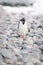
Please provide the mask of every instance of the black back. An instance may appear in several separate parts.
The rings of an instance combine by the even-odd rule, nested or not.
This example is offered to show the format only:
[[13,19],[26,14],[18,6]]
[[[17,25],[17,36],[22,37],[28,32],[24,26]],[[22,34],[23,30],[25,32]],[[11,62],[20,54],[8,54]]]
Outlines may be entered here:
[[23,18],[20,20],[24,25],[25,21],[25,18]]

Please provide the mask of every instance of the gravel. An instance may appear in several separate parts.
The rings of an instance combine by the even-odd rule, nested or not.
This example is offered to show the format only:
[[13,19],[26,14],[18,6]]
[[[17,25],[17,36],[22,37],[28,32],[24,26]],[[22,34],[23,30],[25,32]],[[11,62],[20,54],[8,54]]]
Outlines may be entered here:
[[[16,14],[15,13],[11,14],[13,13],[11,13],[7,15],[7,18],[5,18],[5,21],[0,23],[0,65],[43,65],[43,31],[42,27],[40,28],[38,28],[40,22],[43,23],[41,20],[43,17],[43,16],[40,15],[38,19],[37,16],[33,17],[34,16],[29,17],[31,18],[27,17],[27,15],[26,13],[25,18],[28,18],[26,20],[29,18],[28,23],[29,24],[31,24],[29,28],[30,31],[28,31],[26,40],[24,40],[20,37],[19,37],[17,33],[18,27],[18,21],[20,18],[21,12],[20,14],[16,13]],[[14,15],[12,14],[15,14],[15,15]],[[29,21],[30,19],[30,23]],[[33,21],[34,19],[34,23]]]

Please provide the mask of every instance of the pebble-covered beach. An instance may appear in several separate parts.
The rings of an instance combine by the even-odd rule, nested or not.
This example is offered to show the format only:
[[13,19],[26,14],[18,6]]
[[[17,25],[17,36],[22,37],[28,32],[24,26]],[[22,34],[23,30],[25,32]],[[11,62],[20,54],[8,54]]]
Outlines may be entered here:
[[[3,22],[3,19],[1,23],[0,21],[0,65],[43,65],[43,15],[36,15],[38,16],[33,15],[33,16],[28,13],[26,14],[22,13],[18,13],[12,12],[8,14],[7,14],[5,19]],[[26,40],[24,40],[20,37],[19,37],[17,33],[18,28],[18,24],[19,20],[23,17],[25,17],[26,20],[28,24],[28,31]]]

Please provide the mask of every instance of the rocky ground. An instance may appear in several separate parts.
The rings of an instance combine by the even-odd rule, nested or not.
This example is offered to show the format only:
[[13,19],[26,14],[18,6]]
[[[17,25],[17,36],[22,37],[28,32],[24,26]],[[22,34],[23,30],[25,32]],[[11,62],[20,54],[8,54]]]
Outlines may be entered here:
[[[30,13],[25,14],[21,13],[12,13],[8,14],[5,20],[6,21],[0,22],[0,65],[43,65],[43,15],[34,16],[30,15],[28,14]],[[28,24],[29,31],[28,31],[26,40],[24,40],[20,37],[17,35],[18,25],[18,23],[20,19],[20,18],[24,17],[25,17]]]

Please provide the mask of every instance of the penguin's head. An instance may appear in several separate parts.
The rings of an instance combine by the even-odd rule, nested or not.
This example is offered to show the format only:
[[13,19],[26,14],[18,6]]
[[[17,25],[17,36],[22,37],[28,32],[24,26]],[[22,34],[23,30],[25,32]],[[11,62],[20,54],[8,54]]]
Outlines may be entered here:
[[23,18],[20,20],[24,25],[25,21],[25,18]]

